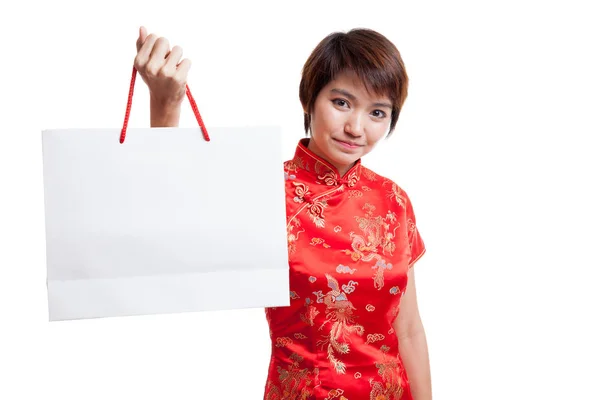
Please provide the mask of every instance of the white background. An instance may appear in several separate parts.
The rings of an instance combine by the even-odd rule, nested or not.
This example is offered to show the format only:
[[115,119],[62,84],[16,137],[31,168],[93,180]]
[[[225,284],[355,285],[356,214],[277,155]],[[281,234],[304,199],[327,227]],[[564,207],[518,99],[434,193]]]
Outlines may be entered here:
[[[595,1],[456,1],[350,2],[168,2],[71,1],[7,2],[0,11],[1,46],[0,237],[0,399],[139,399],[262,398],[270,351],[267,326],[262,309],[48,323],[45,280],[45,243],[41,140],[42,128],[121,127],[139,24],[179,45],[193,64],[188,82],[207,125],[282,124],[286,133],[285,154],[291,157],[297,140],[303,137],[302,114],[297,92],[302,64],[316,44],[328,33],[358,27],[372,27],[389,37],[401,51],[410,79],[409,95],[394,135],[364,160],[366,165],[398,182],[411,196],[428,253],[416,265],[419,301],[429,343],[435,399],[599,399],[598,271],[600,267],[599,192],[600,26]],[[139,79],[130,127],[149,126],[147,88]],[[185,106],[180,126],[196,126],[192,111]]]

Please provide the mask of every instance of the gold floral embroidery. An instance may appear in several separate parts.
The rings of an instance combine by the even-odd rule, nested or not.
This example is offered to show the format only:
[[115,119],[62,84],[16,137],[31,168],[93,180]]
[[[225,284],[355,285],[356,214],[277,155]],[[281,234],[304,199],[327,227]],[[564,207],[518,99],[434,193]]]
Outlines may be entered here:
[[349,187],[353,187],[355,186],[359,179],[358,173],[358,169],[355,169],[355,170],[351,172],[345,180],[348,186]]
[[337,185],[338,181],[337,183],[336,174],[332,171],[330,171],[325,174],[317,177],[319,178],[317,179],[324,181],[327,186],[333,186]]
[[321,228],[325,228],[324,210],[327,206],[327,203],[325,201],[317,200],[310,203],[307,211],[311,219],[317,227]]
[[284,171],[288,172],[289,173],[294,173],[298,171],[298,165],[295,161],[295,159],[293,160],[291,160],[284,162]]
[[[348,299],[345,292],[341,291],[337,280],[329,274],[325,274],[328,282],[328,286],[331,290],[322,296],[322,301],[327,305],[327,312],[325,321],[319,328],[320,331],[328,322],[332,322],[329,335],[323,340],[318,341],[317,345],[323,346],[327,343],[327,348],[328,358],[337,373],[341,374],[345,373],[346,366],[342,361],[336,358],[336,353],[343,354],[348,354],[350,351],[349,343],[345,343],[352,332],[361,335],[364,333],[364,327],[353,322],[355,317],[351,314],[356,309]],[[319,297],[319,293],[315,293]]]
[[294,194],[297,196],[293,198],[294,202],[301,203],[305,201],[305,196],[310,195],[311,192],[309,191],[308,186],[302,183],[297,182],[293,182],[295,189]]
[[[265,397],[266,400],[308,400],[313,394],[311,372],[308,368],[300,369],[300,364],[304,358],[294,352],[290,356],[292,363],[285,369],[277,365],[277,371],[279,374],[279,385],[270,380],[267,383]],[[312,372],[314,375],[314,382],[318,379],[319,370],[316,367]]]
[[381,350],[383,351],[381,362],[375,364],[378,370],[378,374],[382,377],[382,382],[377,382],[372,379],[369,380],[371,386],[370,399],[381,400],[400,400],[404,392],[403,386],[404,381],[402,377],[399,373],[399,364],[397,360],[385,354],[390,348],[386,346],[381,346]]
[[290,298],[293,300],[298,299],[301,297],[294,291],[290,291]]
[[368,312],[372,312],[376,309],[375,308],[373,305],[369,304],[367,304],[366,307],[365,307]]
[[362,376],[363,375],[359,372],[357,372],[354,374],[354,378],[356,379],[360,379]]

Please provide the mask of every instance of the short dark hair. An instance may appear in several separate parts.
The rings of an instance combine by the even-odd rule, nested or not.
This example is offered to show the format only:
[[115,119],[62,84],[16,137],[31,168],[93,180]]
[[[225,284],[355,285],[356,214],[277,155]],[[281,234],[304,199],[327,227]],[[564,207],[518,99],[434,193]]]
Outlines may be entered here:
[[389,97],[393,106],[389,134],[394,130],[403,104],[407,96],[408,79],[403,61],[397,47],[383,35],[373,30],[364,28],[357,28],[346,32],[334,32],[323,39],[311,53],[304,65],[299,90],[300,100],[305,111],[304,120],[305,133],[309,133],[310,125],[310,116],[319,92],[342,71],[347,70],[353,71],[365,85],[368,91],[372,90],[378,95],[385,95]]

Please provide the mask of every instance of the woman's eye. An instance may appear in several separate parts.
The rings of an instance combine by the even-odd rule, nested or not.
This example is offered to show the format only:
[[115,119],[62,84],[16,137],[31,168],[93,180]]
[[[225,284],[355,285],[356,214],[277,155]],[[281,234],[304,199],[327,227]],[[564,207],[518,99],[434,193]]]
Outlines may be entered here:
[[386,113],[381,110],[374,110],[373,113],[375,117],[380,118],[384,118],[386,117]]
[[333,101],[336,105],[341,107],[345,107],[347,106],[347,102],[345,100],[341,99],[334,99]]

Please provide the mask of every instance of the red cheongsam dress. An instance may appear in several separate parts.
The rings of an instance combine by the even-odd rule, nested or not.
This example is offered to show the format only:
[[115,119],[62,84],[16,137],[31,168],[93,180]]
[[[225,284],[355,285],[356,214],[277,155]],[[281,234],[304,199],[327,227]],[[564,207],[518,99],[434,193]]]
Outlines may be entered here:
[[288,249],[290,272],[290,306],[265,308],[272,344],[272,352],[264,398],[269,400],[324,399],[351,400],[412,400],[408,379],[399,353],[398,340],[392,323],[399,312],[400,301],[407,284],[407,272],[426,250],[415,224],[415,218],[410,201],[405,192],[393,182],[362,166],[360,159],[342,178],[332,165],[307,149],[308,139],[302,139],[298,144],[294,159],[285,163]]

